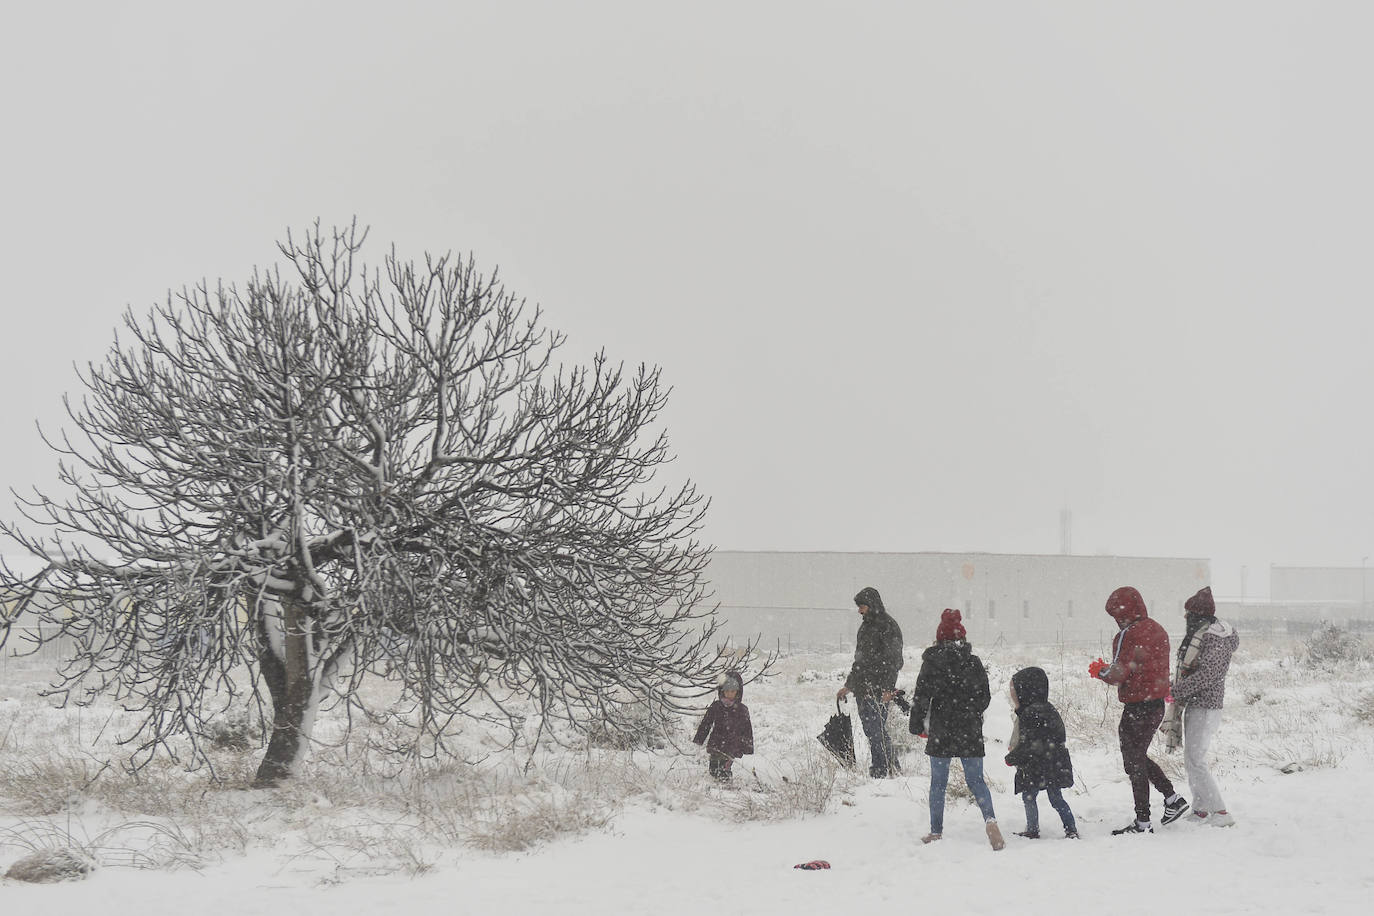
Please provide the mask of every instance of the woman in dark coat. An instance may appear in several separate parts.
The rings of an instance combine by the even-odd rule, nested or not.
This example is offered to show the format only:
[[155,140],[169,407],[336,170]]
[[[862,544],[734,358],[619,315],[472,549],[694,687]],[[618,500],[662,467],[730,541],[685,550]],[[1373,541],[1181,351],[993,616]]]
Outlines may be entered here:
[[1020,669],[1011,680],[1011,697],[1017,721],[1005,762],[1017,768],[1013,789],[1022,796],[1026,812],[1026,829],[1016,835],[1032,839],[1039,838],[1037,795],[1044,789],[1051,804],[1060,815],[1066,837],[1077,838],[1076,824],[1071,809],[1059,790],[1072,786],[1074,781],[1070,757],[1066,745],[1065,729],[1060,714],[1048,700],[1049,682],[1046,673],[1038,666]]
[[985,819],[985,829],[993,850],[1001,850],[1004,844],[995,816],[992,800],[983,775],[983,715],[991,700],[987,675],[979,657],[972,654],[958,609],[944,609],[937,631],[935,645],[925,650],[914,693],[910,724],[911,733],[927,738],[926,753],[930,756],[931,780],[929,799],[931,830],[921,841],[927,843],[941,838],[948,777],[952,758],[959,757],[967,784]]

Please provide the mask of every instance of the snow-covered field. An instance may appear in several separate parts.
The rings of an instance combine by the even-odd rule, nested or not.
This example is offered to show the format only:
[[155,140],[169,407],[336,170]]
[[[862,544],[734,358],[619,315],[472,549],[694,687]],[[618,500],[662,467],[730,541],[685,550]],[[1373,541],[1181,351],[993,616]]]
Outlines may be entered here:
[[[1054,649],[981,650],[995,690],[988,721],[988,774],[1008,848],[992,853],[967,795],[950,799],[944,841],[925,847],[927,763],[918,741],[893,717],[908,775],[878,782],[833,767],[815,741],[848,661],[847,653],[797,654],[783,659],[775,677],[746,689],[759,747],[731,788],[711,784],[701,752],[686,741],[694,721],[663,748],[619,751],[586,747],[492,754],[496,736],[468,735],[469,760],[400,771],[360,745],[318,748],[299,784],[268,792],[245,789],[260,750],[216,752],[219,782],[159,759],[136,781],[107,766],[109,742],[125,715],[108,706],[57,712],[34,695],[45,673],[11,661],[0,665],[0,871],[35,848],[75,842],[102,864],[88,880],[52,885],[0,882],[0,911],[6,914],[337,913],[654,913],[854,913],[936,908],[943,912],[1161,913],[1183,908],[1212,913],[1366,913],[1374,894],[1374,764],[1374,670],[1367,658],[1331,666],[1309,665],[1296,643],[1242,643],[1229,680],[1227,717],[1214,748],[1217,772],[1238,825],[1225,829],[1176,824],[1151,836],[1110,837],[1131,815],[1130,795],[1114,744],[1119,704],[1083,671],[1094,652]],[[1041,799],[1042,840],[1022,840],[1023,810],[1000,756],[1011,725],[1004,687],[1017,667],[1034,663],[1046,668],[1069,731],[1078,784],[1067,793],[1084,838],[1059,839],[1056,815]],[[921,646],[911,634],[902,684],[911,687]],[[1158,754],[1186,795],[1181,757]],[[792,865],[820,857],[832,863],[829,871],[797,871]],[[332,734],[327,713],[318,736]]]

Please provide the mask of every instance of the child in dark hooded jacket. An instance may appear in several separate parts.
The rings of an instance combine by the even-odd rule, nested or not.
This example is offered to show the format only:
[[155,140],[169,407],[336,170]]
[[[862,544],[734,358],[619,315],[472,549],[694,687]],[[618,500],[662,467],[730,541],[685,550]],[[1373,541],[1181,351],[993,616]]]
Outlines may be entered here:
[[1022,796],[1026,813],[1026,829],[1016,835],[1032,839],[1040,838],[1037,794],[1044,789],[1051,804],[1059,814],[1067,837],[1077,838],[1075,818],[1060,789],[1071,787],[1074,781],[1070,757],[1066,745],[1065,729],[1061,716],[1048,700],[1049,682],[1046,673],[1039,667],[1028,667],[1016,672],[1011,681],[1011,698],[1016,718],[1013,734],[1004,762],[1017,768],[1014,784],[1015,791]]
[[718,689],[718,699],[709,706],[692,740],[699,745],[705,743],[709,754],[709,774],[717,779],[726,780],[731,778],[733,760],[754,752],[754,742],[749,711],[742,701],[743,689],[742,676],[735,670],[726,673]]

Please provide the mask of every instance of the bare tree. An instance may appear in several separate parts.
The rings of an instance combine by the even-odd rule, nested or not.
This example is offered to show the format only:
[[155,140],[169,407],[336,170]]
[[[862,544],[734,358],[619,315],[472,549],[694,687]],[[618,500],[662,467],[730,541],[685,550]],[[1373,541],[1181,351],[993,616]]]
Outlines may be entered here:
[[74,428],[52,445],[60,454],[61,499],[38,492],[19,501],[24,520],[0,529],[48,565],[37,577],[0,570],[0,587],[77,646],[53,684],[62,702],[84,702],[107,691],[144,715],[130,741],[134,766],[187,735],[197,761],[209,698],[248,693],[270,704],[273,730],[256,781],[268,785],[292,774],[308,745],[313,715],[328,692],[370,714],[357,687],[383,667],[401,682],[410,753],[437,753],[463,716],[513,724],[532,708],[542,729],[558,720],[582,726],[634,704],[659,721],[682,710],[728,663],[703,600],[708,548],[696,540],[706,503],[690,483],[664,490],[653,478],[670,456],[656,420],[667,394],[654,367],[628,373],[599,356],[588,366],[566,368],[552,363],[562,337],[540,328],[539,316],[460,256],[426,257],[422,266],[391,256],[371,271],[358,258],[365,234],[355,226],[326,233],[317,225],[302,239],[282,242],[283,267],[254,274],[243,290],[224,284],[183,289],[141,320],[125,314],[126,339],[81,375],[86,395],[66,408]]

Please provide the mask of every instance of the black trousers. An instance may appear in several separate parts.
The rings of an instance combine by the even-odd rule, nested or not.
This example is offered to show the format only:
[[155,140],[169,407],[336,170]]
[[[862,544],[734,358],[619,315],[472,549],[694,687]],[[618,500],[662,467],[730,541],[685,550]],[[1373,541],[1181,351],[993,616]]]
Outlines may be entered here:
[[1132,788],[1136,816],[1139,821],[1150,821],[1149,787],[1153,784],[1166,798],[1175,793],[1173,785],[1161,769],[1148,755],[1149,746],[1163,719],[1165,711],[1165,700],[1159,699],[1124,704],[1119,727],[1119,737],[1124,769]]

